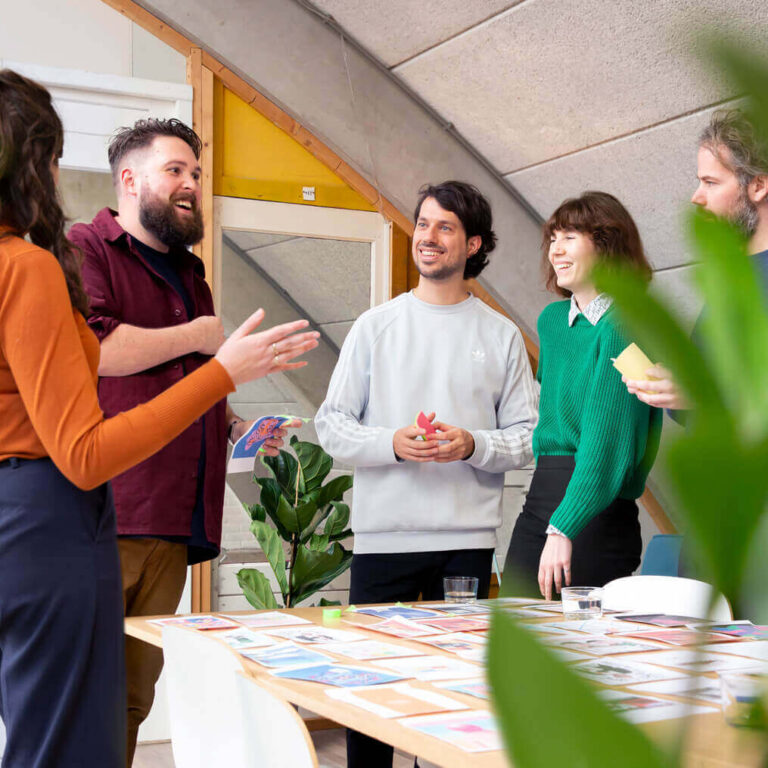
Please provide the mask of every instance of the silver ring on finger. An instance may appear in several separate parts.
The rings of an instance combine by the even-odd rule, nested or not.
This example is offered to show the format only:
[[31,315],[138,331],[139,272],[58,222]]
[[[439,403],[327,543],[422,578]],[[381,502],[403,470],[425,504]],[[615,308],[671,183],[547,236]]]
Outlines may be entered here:
[[272,343],[272,347],[273,355],[276,359],[279,357],[279,353],[277,351],[276,343]]
[[276,353],[274,357],[274,363],[275,365],[279,365],[280,361],[280,354],[278,354]]

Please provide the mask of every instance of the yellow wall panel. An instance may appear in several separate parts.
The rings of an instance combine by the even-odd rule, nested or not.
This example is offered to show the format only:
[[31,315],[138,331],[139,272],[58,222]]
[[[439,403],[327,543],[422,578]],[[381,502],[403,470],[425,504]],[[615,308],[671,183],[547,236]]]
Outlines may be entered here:
[[[310,153],[298,142],[263,116],[255,109],[225,87],[217,79],[214,97],[214,194],[235,197],[369,211],[376,210],[363,197]],[[303,187],[315,187],[315,201],[308,201],[303,199]]]

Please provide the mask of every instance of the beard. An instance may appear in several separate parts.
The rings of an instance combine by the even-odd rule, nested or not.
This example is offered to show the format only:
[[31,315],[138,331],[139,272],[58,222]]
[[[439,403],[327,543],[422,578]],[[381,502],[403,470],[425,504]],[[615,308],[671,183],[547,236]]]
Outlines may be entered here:
[[739,197],[736,202],[729,218],[730,221],[738,227],[746,237],[750,238],[755,234],[758,224],[758,211],[756,206],[749,198],[745,189],[740,185]]
[[[195,199],[191,197],[178,196],[173,200],[164,201],[153,193],[149,192],[142,195],[139,204],[139,219],[142,226],[168,247],[185,246],[195,245],[202,240],[204,232],[202,215]],[[182,199],[187,200],[192,204],[191,216],[187,217],[179,213],[175,203]]]
[[[434,265],[422,265],[419,260],[418,255],[414,255],[414,264],[419,274],[427,279],[435,281],[441,281],[450,279],[458,272],[464,273],[465,266],[463,263],[444,264],[434,269]],[[419,245],[431,246],[431,243],[422,243]]]

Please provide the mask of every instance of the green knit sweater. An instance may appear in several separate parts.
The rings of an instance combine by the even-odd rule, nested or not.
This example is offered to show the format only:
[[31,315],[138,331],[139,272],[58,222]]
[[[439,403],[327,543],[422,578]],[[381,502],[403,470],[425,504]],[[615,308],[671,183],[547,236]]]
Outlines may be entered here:
[[575,468],[563,499],[551,517],[550,523],[569,538],[574,538],[589,521],[617,498],[636,499],[642,494],[647,476],[657,453],[661,430],[662,410],[648,406],[629,393],[611,361],[629,344],[617,328],[614,308],[609,308],[594,327],[581,313],[572,326],[568,326],[569,300],[549,304],[539,316],[540,357],[537,377],[541,384],[539,421],[533,436],[533,448],[536,459],[544,455],[574,455]]

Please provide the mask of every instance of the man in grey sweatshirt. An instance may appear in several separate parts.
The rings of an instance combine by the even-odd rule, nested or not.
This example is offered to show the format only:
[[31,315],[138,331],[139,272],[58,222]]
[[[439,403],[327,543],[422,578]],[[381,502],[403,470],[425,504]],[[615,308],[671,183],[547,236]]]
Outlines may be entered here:
[[[350,604],[443,598],[443,576],[478,576],[480,597],[488,597],[495,532],[501,523],[504,472],[527,464],[532,459],[531,438],[537,419],[538,393],[519,328],[467,291],[465,279],[479,275],[496,243],[489,203],[474,186],[453,181],[422,188],[416,209],[412,256],[420,275],[418,288],[362,314],[347,335],[325,399],[314,421],[322,447],[337,460],[355,468],[352,513],[354,555],[351,570]],[[348,732],[348,767],[391,765],[392,748],[355,732]],[[429,435],[412,423],[420,410],[432,417],[437,434]]]

